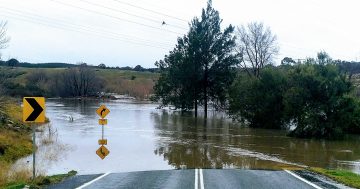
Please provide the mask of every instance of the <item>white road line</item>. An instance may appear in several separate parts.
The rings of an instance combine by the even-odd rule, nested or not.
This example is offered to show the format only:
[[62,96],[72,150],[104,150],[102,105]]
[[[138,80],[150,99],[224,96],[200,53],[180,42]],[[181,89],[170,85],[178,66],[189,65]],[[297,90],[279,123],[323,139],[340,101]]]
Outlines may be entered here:
[[322,188],[313,183],[312,183],[309,181],[303,178],[288,170],[283,170],[286,172],[298,179],[308,184],[317,189],[322,189]]
[[195,180],[194,189],[198,189],[198,169],[195,169]]
[[200,172],[200,189],[204,189],[203,175],[203,172],[201,168],[199,172]]
[[80,186],[75,189],[82,189],[88,186],[97,181],[110,174],[110,172],[109,172],[107,173],[106,173],[88,182],[83,184],[83,185]]

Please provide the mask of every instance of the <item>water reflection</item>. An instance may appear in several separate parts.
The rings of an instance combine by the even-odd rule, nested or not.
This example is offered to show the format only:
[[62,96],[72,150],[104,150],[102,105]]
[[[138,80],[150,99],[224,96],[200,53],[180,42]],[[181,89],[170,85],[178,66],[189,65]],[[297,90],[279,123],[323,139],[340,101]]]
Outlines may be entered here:
[[[69,145],[64,144],[58,140],[58,133],[56,129],[51,126],[51,124],[45,124],[37,127],[36,132],[36,144],[37,148],[36,155],[36,175],[46,175],[48,167],[53,165],[62,160],[66,158],[71,148]],[[32,164],[33,160],[32,155],[25,158],[20,159],[14,164],[12,168],[14,172],[23,171],[27,171],[29,175],[32,170]]]
[[[340,168],[352,170],[360,173],[360,137],[351,137],[343,141],[332,141],[306,140],[286,137],[283,131],[244,128],[228,119],[226,115],[217,113],[210,114],[206,122],[200,117],[196,119],[190,114],[183,114],[179,112],[167,110],[158,110],[156,104],[127,100],[104,101],[90,100],[78,100],[48,99],[46,115],[51,119],[52,130],[45,129],[37,134],[37,139],[39,147],[37,154],[40,166],[46,174],[56,174],[75,170],[82,174],[90,174],[108,172],[120,172],[169,169],[176,168],[236,168],[259,169],[279,169],[290,166],[305,165],[330,168]],[[107,148],[112,151],[103,161],[94,153],[99,147],[98,140],[102,133],[98,121],[98,116],[95,111],[100,104],[104,104],[112,111],[108,116],[108,123],[104,138],[108,139]],[[31,156],[24,158],[23,164],[31,166]],[[73,120],[69,120],[69,116],[73,117]],[[55,140],[50,141],[50,137]]]
[[157,130],[156,135],[159,135],[154,152],[156,155],[163,156],[168,163],[176,168],[193,168],[197,167],[210,168],[229,168],[234,167],[239,168],[262,169],[280,169],[290,166],[311,166],[331,168],[341,168],[350,169],[356,172],[360,172],[359,162],[360,158],[360,151],[359,147],[360,143],[359,137],[350,137],[344,141],[334,141],[312,140],[298,139],[286,137],[286,133],[276,130],[268,130],[244,128],[233,123],[223,115],[215,115],[205,121],[201,118],[194,118],[188,115],[183,115],[178,112],[163,112],[152,113],[152,118],[154,122],[154,126]]

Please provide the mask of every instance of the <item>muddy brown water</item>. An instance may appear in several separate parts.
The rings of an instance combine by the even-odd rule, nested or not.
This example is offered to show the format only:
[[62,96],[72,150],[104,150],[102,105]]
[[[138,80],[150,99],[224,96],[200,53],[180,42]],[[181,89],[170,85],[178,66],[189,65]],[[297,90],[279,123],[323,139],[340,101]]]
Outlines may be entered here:
[[[43,132],[37,132],[37,141],[39,148],[37,154],[37,168],[39,173],[50,174],[63,173],[72,170],[76,170],[81,174],[85,174],[109,172],[119,172],[189,168],[234,168],[257,169],[279,169],[297,166],[313,166],[327,168],[337,168],[346,169],[360,174],[360,136],[348,136],[346,140],[340,141],[334,141],[299,139],[287,137],[284,131],[247,128],[235,123],[224,114],[217,112],[211,112],[209,118],[205,121],[201,117],[196,119],[192,115],[180,113],[176,111],[156,109],[156,104],[131,100],[118,100],[101,102],[88,100],[88,101],[52,99],[47,99],[46,115],[51,119],[51,128],[45,128]],[[111,153],[102,161],[95,153],[99,147],[98,140],[102,137],[101,128],[98,124],[98,117],[95,111],[101,104],[105,104],[111,111],[107,117],[109,123],[104,128],[104,136],[108,141],[107,147]],[[31,167],[32,155],[18,161],[16,167]]]

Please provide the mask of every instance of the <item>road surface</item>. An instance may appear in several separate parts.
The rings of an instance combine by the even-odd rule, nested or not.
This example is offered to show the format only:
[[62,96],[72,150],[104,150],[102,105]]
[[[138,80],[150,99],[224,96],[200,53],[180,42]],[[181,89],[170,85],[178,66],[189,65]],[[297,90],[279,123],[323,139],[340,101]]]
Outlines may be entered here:
[[249,189],[253,188],[268,189],[277,189],[288,188],[295,189],[334,188],[339,188],[334,186],[321,186],[321,184],[308,181],[294,172],[285,170],[286,171],[254,170],[232,169],[189,169],[187,170],[173,170],[147,171],[124,173],[109,173],[97,175],[80,175],[72,177],[59,184],[49,186],[50,189],[70,188],[85,189],[100,189],[145,188],[184,189],[229,189],[240,188]]

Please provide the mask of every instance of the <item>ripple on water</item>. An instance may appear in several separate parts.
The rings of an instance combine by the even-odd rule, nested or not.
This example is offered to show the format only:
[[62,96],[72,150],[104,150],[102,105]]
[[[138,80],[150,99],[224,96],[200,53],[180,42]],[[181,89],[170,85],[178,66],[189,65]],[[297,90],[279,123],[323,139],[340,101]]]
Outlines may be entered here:
[[287,161],[275,156],[265,154],[260,152],[252,151],[240,148],[228,147],[220,147],[227,151],[228,151],[229,155],[238,156],[246,156],[256,158],[262,160],[272,161],[274,162],[286,164],[293,165],[301,167],[305,167],[305,166],[300,164]]

